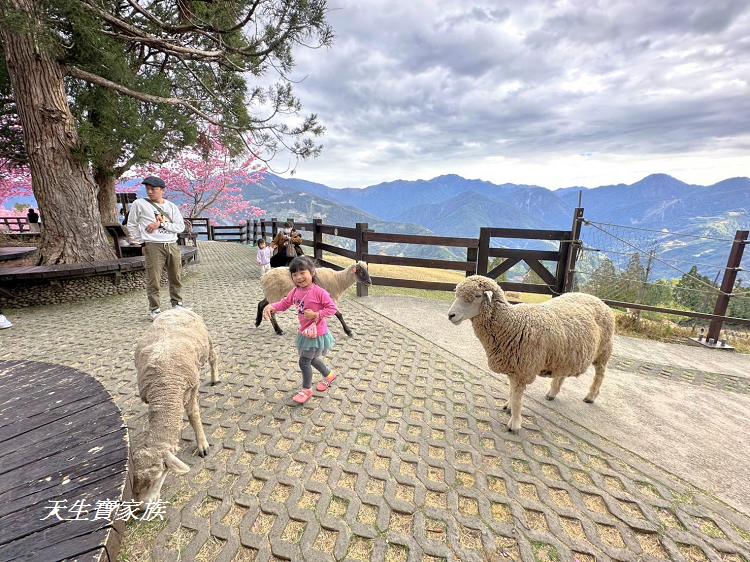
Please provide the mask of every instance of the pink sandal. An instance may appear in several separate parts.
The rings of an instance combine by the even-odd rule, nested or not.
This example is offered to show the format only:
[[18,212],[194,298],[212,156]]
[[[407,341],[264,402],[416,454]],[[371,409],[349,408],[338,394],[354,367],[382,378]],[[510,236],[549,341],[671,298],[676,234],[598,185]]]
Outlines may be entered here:
[[332,374],[330,374],[316,385],[316,390],[320,392],[326,392],[330,387],[335,380],[336,380],[337,376]]
[[292,399],[293,401],[299,404],[303,404],[307,402],[313,395],[312,389],[306,389],[302,388]]

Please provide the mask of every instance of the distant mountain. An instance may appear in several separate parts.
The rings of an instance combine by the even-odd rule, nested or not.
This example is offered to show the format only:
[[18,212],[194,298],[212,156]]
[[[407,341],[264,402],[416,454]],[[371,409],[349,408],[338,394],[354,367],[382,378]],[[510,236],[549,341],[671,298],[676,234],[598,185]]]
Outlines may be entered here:
[[[727,179],[710,186],[691,185],[664,174],[652,174],[633,184],[620,184],[589,188],[571,187],[553,191],[538,186],[494,183],[478,180],[469,180],[456,175],[445,175],[428,180],[387,182],[360,189],[336,189],[304,180],[269,177],[270,183],[302,194],[302,198],[316,196],[352,215],[354,207],[371,218],[361,219],[374,227],[373,216],[400,225],[415,223],[439,235],[476,237],[481,226],[544,229],[569,229],[580,193],[587,220],[597,223],[611,223],[622,227],[585,227],[582,235],[588,247],[610,252],[615,259],[627,260],[628,255],[640,249],[644,256],[652,246],[656,247],[655,276],[678,277],[694,263],[711,278],[724,267],[735,230],[750,228],[750,179],[744,177]],[[495,244],[520,247],[542,247],[546,244],[494,240]],[[655,231],[663,230],[685,234],[682,236],[664,236]]]

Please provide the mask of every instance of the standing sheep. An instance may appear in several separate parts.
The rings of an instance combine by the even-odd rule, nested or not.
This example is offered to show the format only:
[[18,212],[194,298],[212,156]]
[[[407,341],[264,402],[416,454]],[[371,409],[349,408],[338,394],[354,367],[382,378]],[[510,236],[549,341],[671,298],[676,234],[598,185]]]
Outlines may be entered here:
[[596,297],[582,293],[569,293],[540,304],[509,304],[500,286],[494,280],[474,274],[456,286],[456,298],[448,312],[448,319],[456,325],[470,318],[475,333],[485,349],[490,369],[495,372],[507,374],[510,379],[510,398],[503,408],[512,410],[508,430],[517,431],[521,425],[521,403],[524,390],[538,375],[553,378],[547,399],[552,401],[559,391],[565,377],[581,375],[592,363],[595,367],[595,377],[584,402],[593,403],[598,394],[613,347],[614,316],[610,308]]
[[[371,282],[366,263],[359,261],[339,271],[324,267],[316,268],[317,284],[326,290],[337,304],[344,292],[356,282],[371,286]],[[263,309],[271,302],[277,302],[284,298],[294,287],[288,267],[280,267],[271,270],[261,277],[261,284],[265,296],[258,304],[255,324],[256,328],[261,324]],[[337,311],[336,316],[339,320],[347,336],[351,337],[352,333],[345,321],[341,312]],[[272,316],[271,321],[275,331],[279,336],[284,333],[278,325],[276,319]]]
[[182,420],[182,411],[186,411],[195,434],[200,457],[207,455],[209,446],[202,427],[198,398],[198,390],[200,383],[200,370],[208,360],[211,370],[211,385],[218,383],[217,358],[209,333],[202,319],[195,312],[179,307],[160,314],[138,342],[135,351],[135,362],[140,397],[148,406],[148,428],[145,433],[144,445],[133,451],[132,458],[134,470],[133,496],[136,501],[157,501],[168,470],[182,475],[191,469],[174,455],[178,451]]

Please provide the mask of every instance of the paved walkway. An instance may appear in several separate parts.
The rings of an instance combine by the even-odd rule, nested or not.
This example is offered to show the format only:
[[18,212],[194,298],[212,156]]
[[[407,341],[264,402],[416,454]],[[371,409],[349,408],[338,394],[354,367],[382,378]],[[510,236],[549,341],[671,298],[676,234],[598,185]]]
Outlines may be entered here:
[[[201,401],[211,452],[204,460],[193,455],[193,435],[185,419],[180,457],[193,468],[185,477],[168,476],[163,495],[170,503],[168,520],[162,524],[130,523],[123,545],[128,560],[389,560],[525,560],[605,560],[750,561],[750,519],[709,494],[608,440],[575,421],[577,411],[562,411],[581,390],[567,385],[551,407],[527,400],[524,430],[517,436],[503,430],[508,416],[497,408],[497,399],[508,394],[503,382],[360,303],[347,299],[340,306],[356,336],[350,340],[334,324],[338,345],[331,362],[342,377],[333,392],[298,408],[290,400],[299,383],[291,335],[276,337],[267,324],[257,331],[251,326],[260,294],[253,250],[235,244],[203,243],[201,261],[186,280],[186,300],[205,318],[221,351],[223,384],[202,387]],[[14,328],[0,332],[0,359],[34,359],[54,361],[87,371],[103,382],[122,408],[133,437],[143,432],[145,409],[137,397],[132,351],[140,331],[146,328],[144,294],[134,293],[79,304],[10,311]],[[627,368],[623,363],[605,383],[594,411],[606,412],[605,426],[621,425],[623,413],[608,406],[605,391]],[[649,385],[651,394],[670,382],[654,376],[632,375],[634,382]],[[293,316],[281,316],[282,326],[293,326]],[[145,553],[137,547],[145,541],[151,547]],[[644,442],[661,430],[639,436]]]

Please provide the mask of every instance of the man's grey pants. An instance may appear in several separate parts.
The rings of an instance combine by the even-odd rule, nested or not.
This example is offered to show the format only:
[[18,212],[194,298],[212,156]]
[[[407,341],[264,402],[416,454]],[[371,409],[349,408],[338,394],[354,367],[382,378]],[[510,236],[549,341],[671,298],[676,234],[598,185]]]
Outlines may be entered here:
[[144,249],[145,262],[147,278],[147,293],[150,311],[160,307],[160,282],[163,271],[166,267],[168,277],[170,298],[172,306],[183,301],[180,292],[182,286],[181,281],[181,254],[177,243],[162,243],[146,242]]

